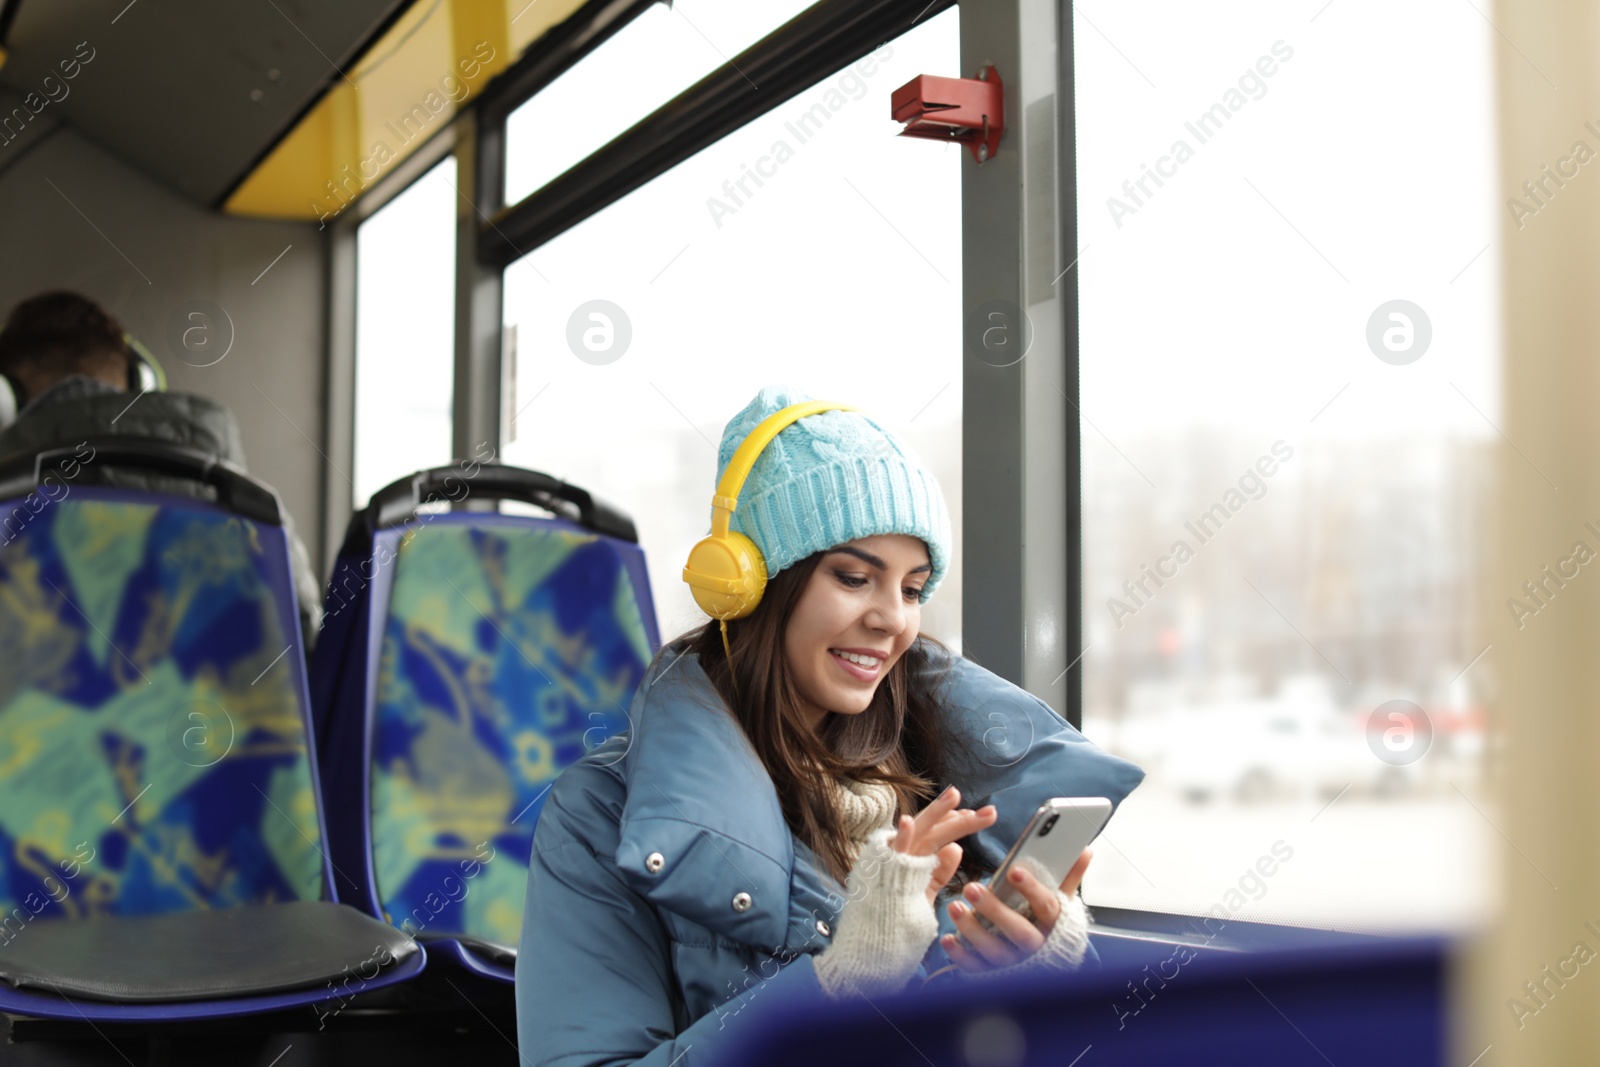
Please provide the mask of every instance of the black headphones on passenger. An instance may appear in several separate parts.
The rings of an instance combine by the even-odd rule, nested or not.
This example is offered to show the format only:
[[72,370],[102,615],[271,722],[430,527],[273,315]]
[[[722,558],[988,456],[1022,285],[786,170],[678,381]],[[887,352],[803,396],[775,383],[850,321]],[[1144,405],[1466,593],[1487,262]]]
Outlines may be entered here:
[[[167,379],[163,367],[146,346],[131,334],[124,332],[123,339],[129,356],[126,389],[137,394],[148,392],[164,392],[167,388]],[[19,397],[21,392],[16,382],[0,371],[0,430],[4,430],[14,422],[20,409]]]

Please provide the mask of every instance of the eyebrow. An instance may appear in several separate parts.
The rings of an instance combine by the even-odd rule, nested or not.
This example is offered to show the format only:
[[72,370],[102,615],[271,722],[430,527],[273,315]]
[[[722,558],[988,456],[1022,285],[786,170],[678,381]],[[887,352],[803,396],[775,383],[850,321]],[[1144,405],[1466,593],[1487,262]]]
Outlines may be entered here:
[[[832,550],[832,553],[844,553],[856,556],[879,570],[885,570],[887,565],[882,559],[870,553],[860,549],[848,546],[841,546]],[[931,572],[931,562],[912,569],[908,574],[914,574],[925,571]]]

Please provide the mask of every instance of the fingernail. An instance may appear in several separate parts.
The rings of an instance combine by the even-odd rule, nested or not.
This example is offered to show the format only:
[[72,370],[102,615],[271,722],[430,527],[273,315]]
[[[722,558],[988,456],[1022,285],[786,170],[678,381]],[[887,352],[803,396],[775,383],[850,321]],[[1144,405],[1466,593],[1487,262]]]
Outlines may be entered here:
[[953,916],[958,917],[965,913],[965,905],[959,901],[952,901],[949,907],[950,912]]
[[1023,877],[1021,871],[1015,869],[1010,872],[1009,876],[1012,882],[1020,883]]

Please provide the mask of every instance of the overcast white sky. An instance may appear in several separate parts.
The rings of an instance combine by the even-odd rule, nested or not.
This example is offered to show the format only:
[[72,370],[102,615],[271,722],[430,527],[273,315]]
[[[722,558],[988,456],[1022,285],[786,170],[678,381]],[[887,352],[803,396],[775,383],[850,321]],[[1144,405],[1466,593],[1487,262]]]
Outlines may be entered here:
[[[1462,395],[1497,420],[1497,249],[1490,29],[1469,4],[1430,0],[1396,4],[1370,0],[1197,4],[1165,0],[1129,5],[1093,1],[1077,5],[1078,144],[1084,411],[1113,440],[1156,427],[1200,421],[1260,429],[1364,436],[1403,428],[1493,434]],[[1365,322],[1379,303],[1409,299],[1427,312],[1435,332],[1428,352],[1407,367],[1381,363],[1365,345]],[[1293,53],[1205,144],[1186,130],[1279,43]],[[1182,138],[1195,154],[1118,228],[1105,203]],[[1350,388],[1310,427],[1309,420],[1348,383]]]

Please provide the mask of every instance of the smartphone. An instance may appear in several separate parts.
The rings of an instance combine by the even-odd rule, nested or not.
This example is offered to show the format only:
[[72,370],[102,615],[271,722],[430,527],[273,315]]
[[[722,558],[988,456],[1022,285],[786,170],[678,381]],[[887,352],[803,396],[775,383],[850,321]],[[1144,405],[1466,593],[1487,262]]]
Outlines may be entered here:
[[[1051,873],[1049,884],[1053,888],[1060,884],[1084,850],[1101,831],[1112,813],[1112,803],[1104,797],[1052,798],[1038,808],[988,884],[1001,902],[1015,909],[1027,900],[1008,878],[1008,872],[1024,855],[1038,861]],[[994,925],[980,913],[977,920],[988,930]]]

